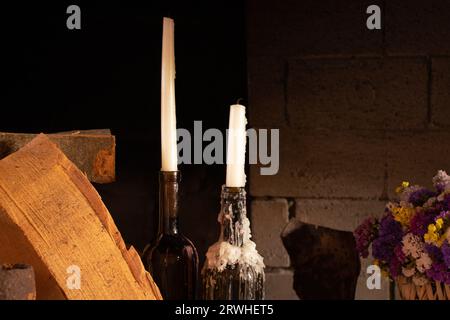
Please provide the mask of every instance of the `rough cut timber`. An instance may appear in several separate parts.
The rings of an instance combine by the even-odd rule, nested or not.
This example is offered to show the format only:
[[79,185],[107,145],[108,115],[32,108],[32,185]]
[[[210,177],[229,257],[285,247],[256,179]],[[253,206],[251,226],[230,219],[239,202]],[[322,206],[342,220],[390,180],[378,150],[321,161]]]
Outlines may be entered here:
[[[115,138],[108,129],[101,129],[99,130],[71,131],[52,134],[48,134],[49,137],[80,170],[86,174],[90,181],[98,183],[109,183],[115,181]],[[4,133],[0,132],[0,159],[18,150],[37,136],[36,134],[18,133]]]
[[[44,135],[40,134],[34,140],[18,151],[0,161],[0,263],[12,263],[19,261],[32,265],[36,273],[37,299],[162,299],[159,291],[149,273],[145,271],[138,254],[134,248],[127,249],[122,238],[109,213],[96,191],[81,171]],[[67,286],[73,279],[74,272],[69,269],[72,265],[80,268],[81,289],[72,289]]]

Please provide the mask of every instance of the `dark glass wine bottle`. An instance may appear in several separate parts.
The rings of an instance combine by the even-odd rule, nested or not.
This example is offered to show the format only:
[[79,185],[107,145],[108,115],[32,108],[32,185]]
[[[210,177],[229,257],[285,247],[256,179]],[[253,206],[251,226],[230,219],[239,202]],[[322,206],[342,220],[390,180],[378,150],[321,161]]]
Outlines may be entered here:
[[202,270],[202,295],[205,300],[260,300],[264,299],[264,282],[265,280],[263,258],[257,252],[255,243],[251,240],[250,223],[246,215],[246,196],[244,188],[222,186],[221,209],[218,220],[221,225],[221,231],[219,241],[210,247],[207,253],[205,264]]
[[179,171],[161,171],[159,175],[159,230],[157,238],[154,244],[146,248],[143,255],[143,259],[145,267],[152,275],[161,292],[164,299],[171,300],[191,300],[196,299],[197,295],[198,263],[198,255],[196,249],[191,241],[180,233],[178,229],[178,188],[180,177]]

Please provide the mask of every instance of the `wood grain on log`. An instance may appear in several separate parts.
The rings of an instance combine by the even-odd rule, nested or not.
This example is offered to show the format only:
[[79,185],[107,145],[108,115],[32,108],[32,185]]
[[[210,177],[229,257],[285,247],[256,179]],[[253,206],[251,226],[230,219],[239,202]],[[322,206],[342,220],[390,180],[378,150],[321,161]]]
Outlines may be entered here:
[[36,292],[35,279],[34,272],[32,266],[23,264],[16,264],[12,265],[0,265],[0,300],[34,300],[36,297]]
[[[159,291],[150,274],[146,272],[134,248],[127,249],[123,240],[107,209],[94,188],[83,173],[44,135],[40,134],[23,148],[0,161],[0,261],[4,263],[19,261],[32,265],[36,271],[37,299],[162,299]],[[81,285],[79,289],[68,286],[71,275],[71,265],[79,268]]]
[[[115,138],[108,129],[101,129],[97,130],[72,131],[49,134],[47,135],[79,169],[86,174],[90,181],[98,183],[109,183],[115,181]],[[0,160],[10,154],[15,152],[28,143],[37,136],[36,134],[20,133],[6,133],[0,132]]]

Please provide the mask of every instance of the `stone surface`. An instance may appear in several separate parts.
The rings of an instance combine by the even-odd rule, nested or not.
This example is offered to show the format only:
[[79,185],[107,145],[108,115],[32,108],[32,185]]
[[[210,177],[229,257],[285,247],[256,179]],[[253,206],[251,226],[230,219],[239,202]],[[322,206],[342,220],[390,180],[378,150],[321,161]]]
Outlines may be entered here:
[[444,128],[450,128],[450,58],[433,58],[432,60],[431,103],[432,108],[431,113],[432,123],[436,126]]
[[298,199],[296,202],[296,216],[295,218],[305,223],[322,226],[338,230],[353,232],[358,225],[366,218],[370,216],[380,217],[383,214],[386,201],[378,200],[348,200],[326,199]]
[[[381,2],[350,0],[343,6],[339,1],[327,0],[285,1],[278,3],[266,0],[249,0],[247,4],[249,108],[249,126],[259,128],[280,128],[280,167],[277,175],[262,177],[258,165],[250,165],[250,196],[255,197],[253,205],[260,209],[252,226],[255,232],[266,239],[258,247],[273,266],[268,273],[268,299],[283,298],[290,294],[285,283],[290,279],[277,259],[270,260],[279,254],[278,234],[281,223],[271,212],[287,212],[287,201],[295,201],[295,217],[288,225],[306,223],[330,228],[309,229],[314,240],[309,248],[306,240],[297,241],[297,254],[305,249],[320,246],[323,239],[319,234],[331,235],[340,230],[352,232],[366,216],[382,216],[387,197],[394,198],[394,188],[404,180],[428,186],[438,169],[450,170],[450,18],[450,0],[410,1],[392,0]],[[381,290],[368,290],[366,269],[373,259],[362,259],[363,266],[357,278],[356,299],[390,299],[389,281],[383,277]],[[319,269],[327,266],[320,265],[308,274],[312,261],[297,269],[297,287],[317,283],[323,276]],[[381,5],[382,30],[369,31],[366,27],[366,7],[372,4]],[[285,198],[276,204],[272,202],[274,198]],[[291,257],[291,263],[298,265],[299,260]],[[299,284],[299,273],[303,277]]]
[[413,55],[450,55],[450,21],[449,17],[450,7],[450,2],[446,0],[430,0],[425,2],[420,0],[402,1],[404,0],[390,0],[386,2],[386,10],[384,14],[385,24],[385,32],[386,50],[388,54]]
[[279,270],[271,272],[266,272],[265,274],[266,278],[265,283],[265,300],[297,300],[299,299],[293,288],[293,272],[290,270]]
[[253,200],[251,205],[252,223],[252,230],[253,238],[256,243],[258,252],[263,256],[265,265],[269,267],[288,267],[290,264],[289,257],[281,241],[281,233],[289,220],[288,204],[285,199],[276,199],[274,200]]
[[277,175],[261,175],[257,165],[250,166],[250,191],[252,196],[294,197],[309,198],[324,197],[379,198],[383,192],[386,148],[383,135],[376,132],[328,132],[324,131],[302,132],[292,129],[280,129],[280,167]]
[[248,63],[248,77],[249,111],[249,127],[272,127],[277,128],[287,124],[285,109],[285,81],[287,69],[286,65],[282,59],[270,57],[254,57]]
[[421,58],[390,58],[376,59],[328,59],[294,60],[289,63],[288,100],[287,107],[288,117],[293,126],[310,129],[324,128],[331,129],[371,129],[375,130],[386,129],[391,130],[422,129],[426,126],[427,118],[427,97],[428,73],[426,60]]
[[294,289],[299,297],[306,300],[329,299],[354,299],[357,281],[360,271],[360,261],[355,246],[355,241],[352,233],[322,227],[318,227],[303,223],[297,220],[292,220],[283,232],[282,236],[283,242],[290,256],[294,270]]
[[395,197],[395,188],[400,185],[403,181],[408,181],[412,184],[416,184],[428,187],[432,187],[432,177],[441,169],[450,172],[450,132],[435,131],[437,132],[432,132],[393,134],[389,137],[388,148],[388,183],[387,187],[390,197]]
[[340,1],[326,0],[308,0],[304,1],[288,0],[277,2],[265,0],[250,0],[247,5],[248,45],[248,52],[249,56],[272,55],[287,56],[341,54],[347,55],[376,54],[382,54],[382,30],[368,30],[366,26],[366,9],[374,1],[362,0],[347,0],[343,6]]

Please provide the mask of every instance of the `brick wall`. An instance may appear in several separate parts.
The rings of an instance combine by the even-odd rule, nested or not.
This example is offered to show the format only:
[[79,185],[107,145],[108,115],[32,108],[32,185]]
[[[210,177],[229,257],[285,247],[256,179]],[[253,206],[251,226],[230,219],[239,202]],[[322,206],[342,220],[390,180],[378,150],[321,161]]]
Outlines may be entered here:
[[[392,197],[394,188],[405,179],[418,184],[430,185],[432,177],[438,169],[450,169],[450,1],[408,1],[396,0],[382,1],[348,0],[343,1],[321,0],[285,0],[279,1],[247,0],[249,102],[250,126],[257,128],[280,128],[280,170],[276,176],[261,176],[257,167],[252,167],[250,173],[250,193],[252,200],[252,225],[258,248],[264,256],[267,267],[267,298],[280,299],[297,299],[292,287],[292,273],[288,256],[278,236],[291,218],[340,230],[352,231],[366,216],[382,214],[385,202]],[[382,30],[367,30],[366,25],[366,8],[372,4],[380,5],[382,12]],[[383,282],[383,290],[377,292],[365,290],[365,276],[361,274],[357,292],[358,299],[388,299],[389,295],[387,282]],[[369,261],[363,261],[362,272]]]

